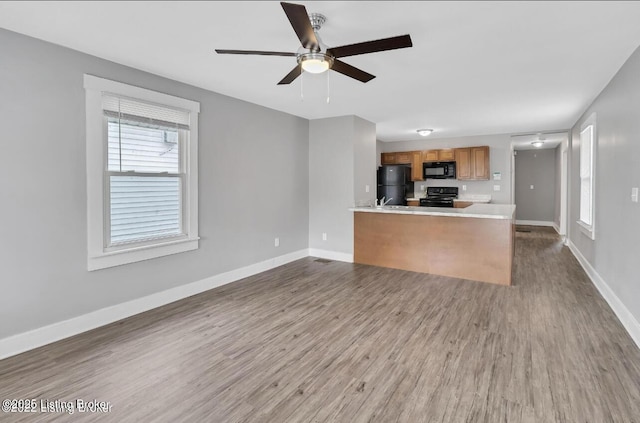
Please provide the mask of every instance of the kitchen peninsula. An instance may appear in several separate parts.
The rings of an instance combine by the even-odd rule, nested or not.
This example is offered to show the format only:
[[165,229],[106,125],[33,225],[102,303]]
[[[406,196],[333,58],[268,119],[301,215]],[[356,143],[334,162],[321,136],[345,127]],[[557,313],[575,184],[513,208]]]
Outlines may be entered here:
[[515,205],[495,204],[474,204],[465,208],[449,208],[397,206],[377,207],[357,207],[349,209],[354,212],[354,262],[358,263],[406,270],[511,286],[512,261],[514,252],[515,218]]

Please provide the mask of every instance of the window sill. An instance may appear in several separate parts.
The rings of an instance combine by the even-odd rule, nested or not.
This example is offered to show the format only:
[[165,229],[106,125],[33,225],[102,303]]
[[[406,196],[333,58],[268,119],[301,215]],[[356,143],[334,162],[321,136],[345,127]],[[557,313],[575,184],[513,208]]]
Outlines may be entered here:
[[191,238],[187,239],[174,240],[151,245],[134,247],[134,248],[107,252],[94,256],[88,258],[88,271],[93,271],[141,261],[198,249],[199,243],[199,238]]
[[595,240],[595,234],[594,229],[592,225],[588,225],[583,222],[579,220],[575,223],[577,223],[581,232],[588,236],[591,240]]

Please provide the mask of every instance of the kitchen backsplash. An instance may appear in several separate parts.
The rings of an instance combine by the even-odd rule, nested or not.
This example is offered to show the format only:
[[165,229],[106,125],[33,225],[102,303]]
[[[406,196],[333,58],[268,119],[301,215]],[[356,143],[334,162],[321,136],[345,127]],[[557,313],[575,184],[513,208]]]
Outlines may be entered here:
[[[427,187],[437,186],[450,187],[459,187],[459,196],[463,197],[466,195],[491,195],[493,199],[497,198],[496,194],[506,194],[501,191],[499,192],[494,191],[494,185],[500,185],[501,190],[505,189],[504,184],[501,184],[502,180],[476,181],[465,181],[443,179],[439,180],[416,181],[414,184],[414,198],[421,198],[425,197]],[[466,186],[466,190],[463,190],[463,185]]]

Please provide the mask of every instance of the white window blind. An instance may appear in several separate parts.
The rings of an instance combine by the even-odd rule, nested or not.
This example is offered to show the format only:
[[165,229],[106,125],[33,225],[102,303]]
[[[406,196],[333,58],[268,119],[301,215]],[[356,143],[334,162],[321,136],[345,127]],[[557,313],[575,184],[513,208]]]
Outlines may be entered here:
[[592,226],[593,222],[593,155],[594,133],[594,129],[593,125],[588,125],[581,131],[580,138],[580,221],[588,226]]
[[103,93],[102,104],[107,130],[107,149],[106,178],[108,189],[105,195],[108,217],[106,226],[105,247],[116,247],[120,245],[184,235],[183,224],[183,199],[184,173],[183,158],[184,144],[189,132],[189,112]]

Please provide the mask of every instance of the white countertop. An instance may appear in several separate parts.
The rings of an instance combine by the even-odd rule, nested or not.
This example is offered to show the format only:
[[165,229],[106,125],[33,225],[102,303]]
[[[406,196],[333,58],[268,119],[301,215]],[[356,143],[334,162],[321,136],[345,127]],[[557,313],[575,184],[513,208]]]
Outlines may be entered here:
[[507,204],[497,204],[475,203],[468,207],[464,208],[417,207],[409,206],[360,207],[353,207],[348,210],[358,212],[384,213],[399,214],[428,215],[438,216],[457,217],[485,218],[490,219],[514,219],[515,211],[515,205]]
[[461,202],[484,203],[490,203],[491,199],[491,195],[469,194],[471,195],[461,195],[456,199],[452,200],[455,202]]

